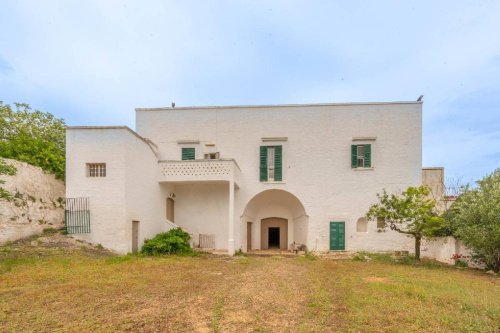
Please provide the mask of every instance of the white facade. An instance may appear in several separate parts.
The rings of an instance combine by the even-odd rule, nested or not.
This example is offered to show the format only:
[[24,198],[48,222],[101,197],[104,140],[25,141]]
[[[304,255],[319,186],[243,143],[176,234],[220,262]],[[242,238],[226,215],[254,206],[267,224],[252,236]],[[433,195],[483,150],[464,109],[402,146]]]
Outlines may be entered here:
[[[300,105],[168,108],[136,109],[136,133],[125,127],[68,127],[67,134],[67,197],[90,197],[90,213],[91,233],[77,236],[124,253],[132,250],[132,221],[139,221],[139,246],[146,239],[177,224],[191,234],[195,245],[207,237],[212,240],[214,248],[227,250],[231,255],[236,250],[259,249],[269,246],[260,239],[272,237],[271,230],[261,230],[262,219],[278,218],[285,222],[280,226],[287,231],[280,238],[286,237],[287,248],[293,242],[306,244],[310,251],[327,251],[331,249],[330,222],[344,222],[345,230],[344,250],[412,250],[413,240],[395,232],[379,232],[375,223],[369,222],[367,228],[357,228],[358,219],[364,216],[369,206],[376,201],[376,194],[384,189],[394,193],[422,183],[422,102],[398,102],[394,103],[365,103]],[[282,181],[260,181],[260,146],[281,146]],[[371,145],[371,167],[352,167],[352,145]],[[106,163],[106,177],[87,177],[87,163]],[[195,148],[195,160],[181,161],[182,148]],[[167,221],[166,201],[169,197],[174,200],[174,221]],[[205,154],[218,152],[218,160],[204,160]]]

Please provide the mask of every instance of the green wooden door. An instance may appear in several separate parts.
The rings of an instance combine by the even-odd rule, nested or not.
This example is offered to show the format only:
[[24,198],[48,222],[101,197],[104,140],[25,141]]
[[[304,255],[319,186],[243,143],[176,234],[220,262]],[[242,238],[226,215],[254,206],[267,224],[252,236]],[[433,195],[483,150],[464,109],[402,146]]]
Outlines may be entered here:
[[345,250],[345,223],[343,222],[330,222],[330,250]]

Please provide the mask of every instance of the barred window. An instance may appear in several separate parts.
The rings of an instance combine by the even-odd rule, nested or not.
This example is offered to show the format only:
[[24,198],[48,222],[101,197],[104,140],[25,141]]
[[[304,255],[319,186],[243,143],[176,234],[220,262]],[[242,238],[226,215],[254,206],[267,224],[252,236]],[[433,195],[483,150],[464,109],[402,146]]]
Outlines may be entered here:
[[106,164],[104,163],[87,163],[87,177],[106,177]]

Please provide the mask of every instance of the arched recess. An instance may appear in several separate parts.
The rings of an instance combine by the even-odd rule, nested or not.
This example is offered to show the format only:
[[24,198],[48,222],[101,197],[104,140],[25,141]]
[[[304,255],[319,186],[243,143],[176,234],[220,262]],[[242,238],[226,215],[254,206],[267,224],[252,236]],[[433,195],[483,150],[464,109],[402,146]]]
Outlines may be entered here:
[[[243,245],[243,249],[249,249],[253,250],[260,249],[266,249],[268,246],[268,239],[269,225],[263,224],[262,221],[271,218],[286,220],[286,233],[280,232],[281,237],[286,237],[286,240],[280,240],[286,244],[279,249],[290,249],[291,244],[294,242],[307,245],[308,227],[308,216],[302,203],[297,197],[288,191],[276,189],[270,189],[257,194],[249,200],[241,216],[241,240]],[[275,225],[274,228],[278,227],[283,228],[283,226]],[[250,241],[250,246],[246,243]],[[263,236],[263,232],[267,233]]]
[[356,231],[359,232],[367,232],[368,230],[368,222],[366,218],[367,217],[360,217],[357,221],[356,227]]

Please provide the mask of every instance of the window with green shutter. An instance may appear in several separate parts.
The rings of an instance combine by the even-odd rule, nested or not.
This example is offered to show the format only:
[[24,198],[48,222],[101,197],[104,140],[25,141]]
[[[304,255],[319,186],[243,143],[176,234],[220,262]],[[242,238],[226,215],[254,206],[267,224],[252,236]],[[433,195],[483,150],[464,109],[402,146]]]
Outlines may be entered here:
[[182,148],[182,151],[181,156],[182,160],[194,160],[195,158],[195,148]]
[[260,176],[260,181],[282,181],[282,156],[283,152],[282,150],[282,146],[260,146],[260,170],[259,174]]
[[369,144],[362,144],[360,145],[352,145],[351,148],[351,167],[354,168],[370,168],[371,166],[371,145]]

